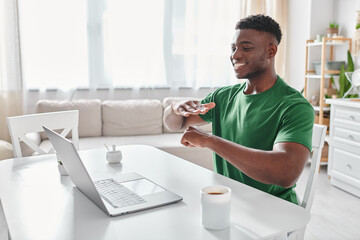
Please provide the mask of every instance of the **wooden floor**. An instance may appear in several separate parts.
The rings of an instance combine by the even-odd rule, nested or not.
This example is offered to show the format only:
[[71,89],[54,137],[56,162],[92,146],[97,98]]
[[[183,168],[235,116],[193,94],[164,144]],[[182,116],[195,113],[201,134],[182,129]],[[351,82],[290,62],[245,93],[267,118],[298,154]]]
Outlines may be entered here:
[[[311,219],[307,227],[305,235],[305,240],[360,240],[360,198],[354,196],[337,188],[330,185],[326,170],[326,166],[322,166],[321,169],[316,187],[314,201],[311,212]],[[300,196],[302,196],[306,183],[309,166],[306,166],[298,182],[296,190]],[[3,231],[6,225],[4,221],[1,217],[1,207],[0,209],[0,240],[7,239],[7,235],[6,231]]]
[[[330,181],[327,174],[327,166],[321,166],[320,172],[315,192],[314,202],[311,211],[311,219],[306,229],[305,238],[307,240],[360,240],[360,198],[359,198],[329,184]],[[302,196],[306,183],[309,166],[306,166],[298,182],[296,190],[299,196]]]

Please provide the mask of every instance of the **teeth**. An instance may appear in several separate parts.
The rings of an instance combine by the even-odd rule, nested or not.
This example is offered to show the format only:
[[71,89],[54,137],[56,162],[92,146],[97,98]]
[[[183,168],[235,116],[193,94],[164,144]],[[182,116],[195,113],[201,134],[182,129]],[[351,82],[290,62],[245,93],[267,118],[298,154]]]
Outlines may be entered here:
[[243,66],[246,64],[244,63],[235,63],[234,66],[234,68],[238,68]]

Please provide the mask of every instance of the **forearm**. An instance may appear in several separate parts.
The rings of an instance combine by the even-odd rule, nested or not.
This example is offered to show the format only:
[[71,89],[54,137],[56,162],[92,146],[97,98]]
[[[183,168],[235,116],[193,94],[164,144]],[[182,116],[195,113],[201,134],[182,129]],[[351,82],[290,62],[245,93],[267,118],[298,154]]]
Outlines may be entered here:
[[235,167],[252,178],[260,182],[267,184],[273,184],[285,187],[290,187],[294,185],[302,169],[300,169],[299,164],[294,164],[294,159],[291,158],[288,153],[279,151],[266,151],[249,148],[243,146],[214,135],[204,140],[205,142],[204,146],[210,149],[229,162]]

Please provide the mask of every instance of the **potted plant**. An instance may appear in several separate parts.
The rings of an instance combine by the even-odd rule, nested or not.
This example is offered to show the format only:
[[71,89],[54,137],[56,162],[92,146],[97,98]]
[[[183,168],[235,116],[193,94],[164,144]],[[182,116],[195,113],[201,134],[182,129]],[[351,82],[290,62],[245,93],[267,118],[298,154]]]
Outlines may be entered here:
[[338,36],[336,35],[338,35],[338,31],[339,25],[335,23],[337,22],[334,21],[329,23],[329,27],[327,29],[327,33],[328,37]]
[[[343,64],[341,65],[341,69],[339,75],[339,87],[336,85],[332,74],[331,77],[331,81],[336,91],[336,96],[332,96],[334,98],[340,98],[344,97],[344,94],[350,89],[351,85],[351,84],[347,79],[345,72],[353,72],[354,70],[354,65],[352,57],[349,51],[348,50],[347,55],[348,65],[346,71]],[[353,98],[358,97],[358,94],[350,94],[345,97],[346,98]],[[330,96],[326,96],[329,97],[331,97]]]

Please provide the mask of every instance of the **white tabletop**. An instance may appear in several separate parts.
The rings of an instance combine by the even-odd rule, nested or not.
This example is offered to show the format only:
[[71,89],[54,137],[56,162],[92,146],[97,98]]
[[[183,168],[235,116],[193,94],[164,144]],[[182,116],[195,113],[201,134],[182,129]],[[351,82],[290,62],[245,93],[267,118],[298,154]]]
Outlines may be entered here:
[[[120,146],[124,158],[120,164],[108,164],[105,159],[106,149],[79,151],[81,156],[91,176],[94,180],[105,177],[114,177],[119,173],[136,172],[183,197],[183,201],[174,204],[117,217],[109,217],[77,189],[73,187],[69,176],[61,177],[58,171],[55,155],[46,155],[8,160],[0,162],[0,196],[11,237],[15,240],[38,239],[85,239],[89,240],[110,239],[226,239],[267,239],[282,233],[289,232],[304,227],[310,219],[310,215],[303,208],[215,173],[211,171],[149,146],[140,145]],[[206,185],[226,185],[232,189],[232,203],[231,228],[219,231],[211,231],[202,227],[200,216],[200,189]]]

